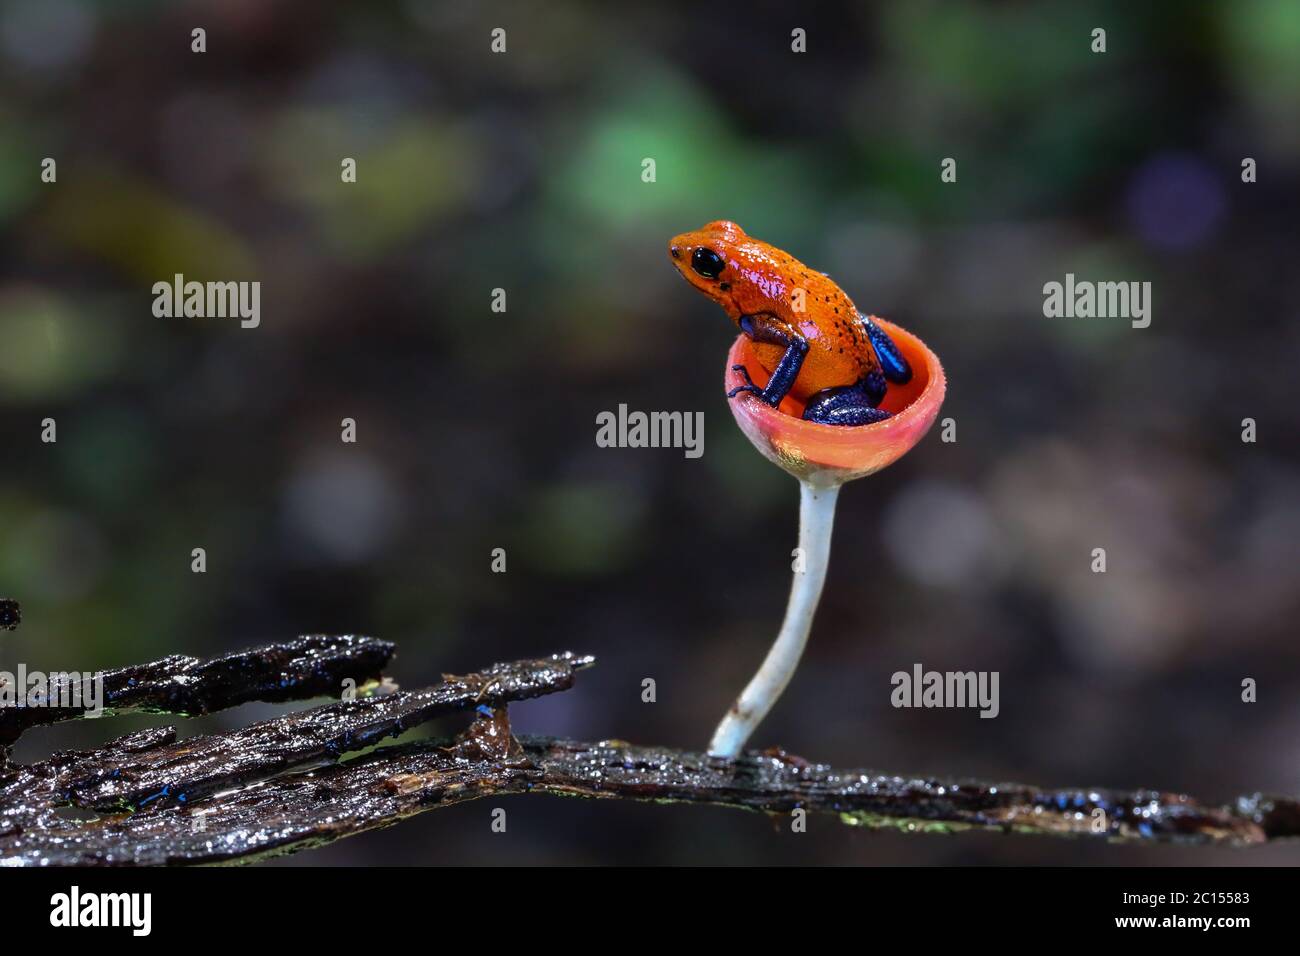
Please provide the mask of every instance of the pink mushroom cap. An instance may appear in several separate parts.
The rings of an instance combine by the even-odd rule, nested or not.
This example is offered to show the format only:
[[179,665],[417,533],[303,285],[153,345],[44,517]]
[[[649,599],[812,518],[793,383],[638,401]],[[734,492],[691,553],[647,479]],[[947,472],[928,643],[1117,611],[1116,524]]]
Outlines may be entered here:
[[[804,404],[789,395],[774,409],[749,392],[727,401],[742,431],[763,455],[795,477],[820,486],[835,485],[879,471],[903,456],[921,440],[934,422],[945,395],[946,381],[939,359],[919,338],[898,326],[873,316],[873,321],[889,334],[911,365],[914,377],[905,385],[890,384],[880,407],[892,415],[881,422],[859,426],[826,425],[802,420]],[[770,375],[756,360],[750,339],[740,334],[728,353],[723,384],[726,391],[746,383],[732,365],[745,365],[755,385],[763,387]]]

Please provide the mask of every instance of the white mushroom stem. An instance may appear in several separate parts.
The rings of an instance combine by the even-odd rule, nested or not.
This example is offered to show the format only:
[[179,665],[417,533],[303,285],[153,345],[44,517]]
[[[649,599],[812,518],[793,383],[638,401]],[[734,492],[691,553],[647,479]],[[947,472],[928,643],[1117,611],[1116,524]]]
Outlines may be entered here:
[[785,616],[780,632],[760,668],[717,727],[709,747],[709,754],[729,758],[737,757],[755,729],[769,712],[790,681],[805,648],[826,576],[839,484],[819,488],[801,479],[800,518],[798,546],[803,560],[802,571],[795,570]]

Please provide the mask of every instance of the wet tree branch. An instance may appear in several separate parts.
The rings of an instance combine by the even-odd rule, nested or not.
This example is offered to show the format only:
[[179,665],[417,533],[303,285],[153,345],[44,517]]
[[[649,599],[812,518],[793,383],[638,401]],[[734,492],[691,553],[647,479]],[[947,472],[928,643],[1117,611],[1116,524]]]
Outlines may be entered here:
[[[178,741],[174,728],[159,728],[123,737],[93,752],[63,752],[38,763],[0,769],[0,864],[176,864],[245,861],[306,848],[393,823],[425,810],[500,794],[530,793],[728,806],[775,814],[829,813],[852,825],[936,833],[972,828],[1137,842],[1251,845],[1300,834],[1300,805],[1293,799],[1253,794],[1222,807],[1155,790],[1051,789],[1021,785],[906,777],[817,765],[780,752],[748,753],[733,761],[665,748],[512,736],[507,703],[567,689],[592,659],[564,653],[550,658],[501,664],[422,689],[329,704],[231,732]],[[457,711],[474,711],[473,725],[455,739],[367,748],[437,716]],[[189,700],[202,700],[206,709],[248,698],[249,689],[216,691],[230,665],[203,670]],[[144,695],[139,705],[162,710],[163,697]],[[318,693],[321,685],[302,680],[297,696]],[[261,668],[246,660],[253,673],[269,674],[269,657]],[[265,648],[242,653],[245,659],[276,651]],[[354,672],[371,671],[365,661]]]
[[[276,702],[339,694],[344,679],[351,679],[358,685],[378,680],[396,651],[392,643],[362,636],[311,635],[205,660],[177,655],[149,663],[103,672],[103,707],[115,713],[138,711],[192,716],[210,713],[253,701]],[[26,729],[85,716],[81,709],[39,705],[0,708],[0,749],[13,744]],[[55,680],[45,695],[51,702],[60,700],[59,681]],[[26,688],[16,688],[19,694],[26,694]]]

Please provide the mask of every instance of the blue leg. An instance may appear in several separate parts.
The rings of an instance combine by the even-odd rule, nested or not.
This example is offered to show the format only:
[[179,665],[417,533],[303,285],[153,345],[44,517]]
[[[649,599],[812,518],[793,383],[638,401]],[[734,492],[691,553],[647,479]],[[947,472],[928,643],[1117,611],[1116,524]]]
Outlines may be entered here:
[[877,371],[869,374],[862,379],[859,384],[863,387],[867,395],[869,404],[874,407],[879,405],[885,396],[887,389],[887,384],[885,376],[881,372]]
[[874,423],[889,418],[889,413],[876,407],[884,392],[883,384],[869,376],[853,385],[825,389],[812,396],[807,403],[803,416],[805,420],[823,424],[854,426]]
[[904,384],[911,380],[912,372],[909,363],[889,336],[867,316],[863,316],[859,312],[859,317],[864,324],[870,341],[880,361],[884,375],[890,382]]
[[733,370],[741,373],[747,384],[734,388],[727,393],[730,399],[742,392],[751,392],[772,407],[777,407],[794,385],[808,350],[808,343],[804,338],[777,327],[763,316],[744,316],[740,322],[740,326],[752,340],[784,345],[786,349],[765,387],[761,389],[752,382],[744,365],[733,366]]

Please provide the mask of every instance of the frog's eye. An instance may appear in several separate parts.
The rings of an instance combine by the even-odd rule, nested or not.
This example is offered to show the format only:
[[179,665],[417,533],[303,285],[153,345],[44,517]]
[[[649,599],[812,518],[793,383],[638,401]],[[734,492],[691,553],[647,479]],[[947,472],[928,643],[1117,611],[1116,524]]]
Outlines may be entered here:
[[698,274],[706,278],[713,279],[718,277],[725,265],[725,260],[711,249],[700,247],[693,252],[691,260],[692,269]]

